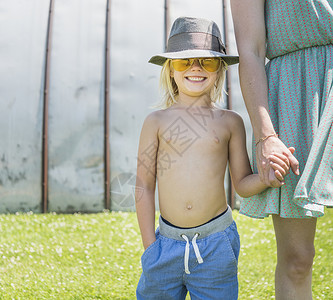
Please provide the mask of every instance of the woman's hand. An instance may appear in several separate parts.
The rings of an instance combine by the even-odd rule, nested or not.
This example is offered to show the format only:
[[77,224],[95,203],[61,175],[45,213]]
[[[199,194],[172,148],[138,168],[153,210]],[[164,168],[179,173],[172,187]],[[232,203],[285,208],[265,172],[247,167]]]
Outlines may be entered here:
[[[269,179],[275,180],[274,176],[275,177],[280,181],[280,186],[284,185],[285,183],[284,179],[289,173],[290,168],[289,166],[289,162],[286,156],[279,154],[275,153],[273,154],[268,157],[270,161],[270,166]],[[289,149],[292,155],[295,151],[295,148],[291,147]]]
[[[257,166],[259,175],[262,182],[268,186],[276,188],[280,187],[284,182],[284,178],[288,173],[290,167],[296,175],[299,175],[299,163],[293,155],[295,149],[286,147],[281,140],[276,137],[272,137],[260,142],[257,147],[256,152]],[[273,166],[274,172],[271,171]]]

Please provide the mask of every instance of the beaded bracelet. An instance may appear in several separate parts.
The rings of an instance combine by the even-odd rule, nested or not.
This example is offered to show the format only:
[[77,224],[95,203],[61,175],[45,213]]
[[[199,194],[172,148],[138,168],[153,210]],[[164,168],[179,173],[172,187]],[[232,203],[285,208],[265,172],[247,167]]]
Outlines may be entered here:
[[261,138],[255,143],[255,146],[257,146],[260,142],[264,141],[270,137],[274,137],[272,136],[277,137],[278,137],[278,134],[274,134],[276,133],[272,134],[271,134]]

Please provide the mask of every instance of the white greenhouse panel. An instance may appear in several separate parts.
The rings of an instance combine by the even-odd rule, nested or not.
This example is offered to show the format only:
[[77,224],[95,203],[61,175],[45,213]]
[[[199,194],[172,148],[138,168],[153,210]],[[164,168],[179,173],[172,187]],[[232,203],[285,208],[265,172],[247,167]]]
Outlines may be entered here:
[[106,0],[56,0],[54,10],[54,16],[50,72],[49,125],[49,201],[48,206],[50,211],[70,212],[78,211],[95,212],[103,210],[104,206],[104,88],[104,64],[106,9]]
[[[50,33],[49,87],[48,92],[49,111],[47,116],[48,132],[47,142],[48,150],[48,197],[47,210],[60,213],[85,212],[99,212],[105,209],[105,181],[104,124],[105,108],[104,99],[107,0],[53,0],[54,5],[52,29]],[[180,16],[202,17],[214,20],[223,32],[223,1],[213,0],[141,0],[110,0],[109,46],[110,50],[109,89],[109,132],[110,161],[107,167],[110,172],[110,182],[111,210],[135,210],[134,197],[138,142],[143,121],[150,112],[157,109],[152,106],[160,102],[159,81],[161,67],[147,63],[151,56],[164,51],[166,26],[169,31],[173,21]],[[50,0],[13,0],[0,2],[0,213],[23,211],[43,212],[42,193],[43,139],[44,82],[46,74],[46,54]],[[236,64],[228,69],[231,74],[232,107],[244,117],[248,135],[251,129],[240,91]],[[230,54],[237,54],[230,12],[228,25]],[[229,0],[225,1],[229,10]]]
[[42,102],[43,92],[42,86],[44,77],[45,51],[49,2],[42,0],[34,0],[26,1],[13,0],[0,2],[0,56],[1,60],[0,67],[0,197],[0,213],[22,211],[41,212],[41,192],[42,122],[43,106]]
[[144,119],[152,110],[151,106],[159,102],[158,80],[161,68],[147,63],[151,56],[164,50],[164,1],[160,0],[131,1],[127,0],[112,0],[111,5],[111,85],[110,89],[111,97],[110,113],[111,175],[111,210],[134,210],[134,191],[137,151],[140,132]]

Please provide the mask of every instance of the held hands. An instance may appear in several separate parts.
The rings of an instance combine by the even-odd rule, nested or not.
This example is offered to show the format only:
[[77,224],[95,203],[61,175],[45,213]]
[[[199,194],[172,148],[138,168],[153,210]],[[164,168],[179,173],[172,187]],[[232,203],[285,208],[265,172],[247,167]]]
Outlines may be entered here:
[[[279,187],[285,184],[284,177],[289,174],[289,172],[290,168],[288,159],[283,155],[276,153],[274,153],[268,157],[270,162],[269,179],[271,181],[276,181],[277,178],[279,181]],[[292,155],[295,151],[295,148],[291,147],[289,148],[288,148]]]
[[276,137],[271,137],[259,143],[256,150],[257,166],[261,181],[268,186],[276,188],[281,187],[284,183],[284,177],[289,173],[290,167],[296,175],[299,175],[299,165],[297,160],[293,155],[295,148],[291,147],[289,149],[283,144],[281,140]]

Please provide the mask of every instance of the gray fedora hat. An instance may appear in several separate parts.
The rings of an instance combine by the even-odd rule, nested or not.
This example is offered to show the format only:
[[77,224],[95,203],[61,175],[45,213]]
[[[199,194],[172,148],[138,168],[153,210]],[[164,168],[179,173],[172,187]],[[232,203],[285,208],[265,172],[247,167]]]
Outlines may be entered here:
[[221,57],[229,65],[235,64],[239,62],[238,56],[234,56],[226,55],[224,44],[222,42],[220,30],[215,22],[206,19],[187,17],[180,17],[175,20],[171,29],[166,51],[162,54],[158,54],[152,57],[148,62],[162,66],[167,59],[176,59],[210,57]]

